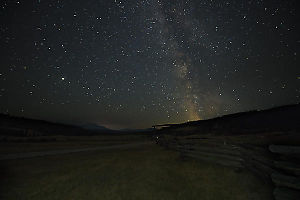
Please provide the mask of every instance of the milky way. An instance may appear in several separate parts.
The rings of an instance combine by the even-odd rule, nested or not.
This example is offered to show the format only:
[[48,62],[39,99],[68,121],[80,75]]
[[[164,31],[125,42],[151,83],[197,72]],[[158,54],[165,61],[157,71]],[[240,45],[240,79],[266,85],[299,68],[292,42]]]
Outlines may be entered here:
[[299,103],[300,90],[299,45],[299,15],[296,11],[296,1],[215,1],[211,0],[169,1],[150,0],[138,1],[77,1],[73,0],[55,1],[5,1],[0,2],[0,43],[1,57],[0,80],[0,113],[74,124],[96,123],[113,128],[145,128],[155,124],[174,123],[211,118],[232,113],[256,109],[264,109],[281,105]]

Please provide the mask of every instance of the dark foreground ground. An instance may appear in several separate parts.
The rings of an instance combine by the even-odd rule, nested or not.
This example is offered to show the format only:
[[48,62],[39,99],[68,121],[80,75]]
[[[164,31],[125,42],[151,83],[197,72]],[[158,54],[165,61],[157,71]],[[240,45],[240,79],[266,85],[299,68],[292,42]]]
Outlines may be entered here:
[[[199,161],[189,160],[182,160],[177,152],[166,150],[154,144],[148,144],[141,146],[134,146],[126,148],[105,149],[99,150],[47,156],[0,161],[1,174],[0,181],[0,199],[78,199],[126,199],[130,200],[139,199],[206,199],[272,199],[272,189],[248,171],[236,171],[235,169],[223,167]],[[77,141],[78,145],[74,142],[46,143],[8,143],[0,146],[0,155],[11,153],[22,152],[26,148],[28,153],[32,150],[37,151],[51,150],[51,146],[60,149],[96,146],[103,145],[94,141],[90,143]]]

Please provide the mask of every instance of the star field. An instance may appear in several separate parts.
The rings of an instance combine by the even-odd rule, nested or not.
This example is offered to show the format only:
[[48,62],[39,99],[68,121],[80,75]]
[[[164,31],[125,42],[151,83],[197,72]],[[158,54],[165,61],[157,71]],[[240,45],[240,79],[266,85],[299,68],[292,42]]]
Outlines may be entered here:
[[96,123],[112,128],[143,128],[162,123],[178,123],[193,120],[206,119],[232,113],[256,109],[263,109],[286,104],[299,103],[300,95],[300,86],[299,49],[300,39],[296,1],[237,1],[189,0],[183,1],[175,0],[171,1],[155,0],[129,1],[114,0],[106,1],[77,1],[73,0],[55,1],[5,1],[0,2],[0,51],[1,55],[0,74],[0,112],[14,115],[67,123]]

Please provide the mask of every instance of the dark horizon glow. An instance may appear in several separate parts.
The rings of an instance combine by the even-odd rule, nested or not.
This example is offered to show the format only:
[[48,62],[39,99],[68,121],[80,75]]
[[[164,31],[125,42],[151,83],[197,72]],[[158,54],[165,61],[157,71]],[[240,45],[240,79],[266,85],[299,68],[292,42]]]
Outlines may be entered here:
[[147,128],[155,124],[176,123],[211,118],[232,113],[268,108],[282,105],[299,103],[300,89],[299,44],[300,44],[299,15],[296,11],[296,0],[288,1],[247,1],[175,0],[171,1],[153,0],[131,1],[77,1],[73,0],[55,1],[9,1],[5,0],[0,2],[0,50],[1,56],[0,79],[0,112],[13,115],[64,123],[79,124],[94,123],[114,129],[129,128]]

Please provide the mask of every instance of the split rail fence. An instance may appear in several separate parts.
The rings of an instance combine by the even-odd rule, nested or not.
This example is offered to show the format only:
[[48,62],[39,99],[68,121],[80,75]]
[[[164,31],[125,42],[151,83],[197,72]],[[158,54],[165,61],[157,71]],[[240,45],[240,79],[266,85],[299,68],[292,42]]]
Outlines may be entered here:
[[225,166],[236,168],[244,168],[256,174],[266,182],[271,184],[274,186],[273,195],[276,200],[300,199],[300,133],[266,133],[265,134],[230,136],[214,136],[210,135],[204,136],[199,135],[179,136],[166,135],[158,137],[158,143],[164,147],[178,151],[182,157],[188,157]]

